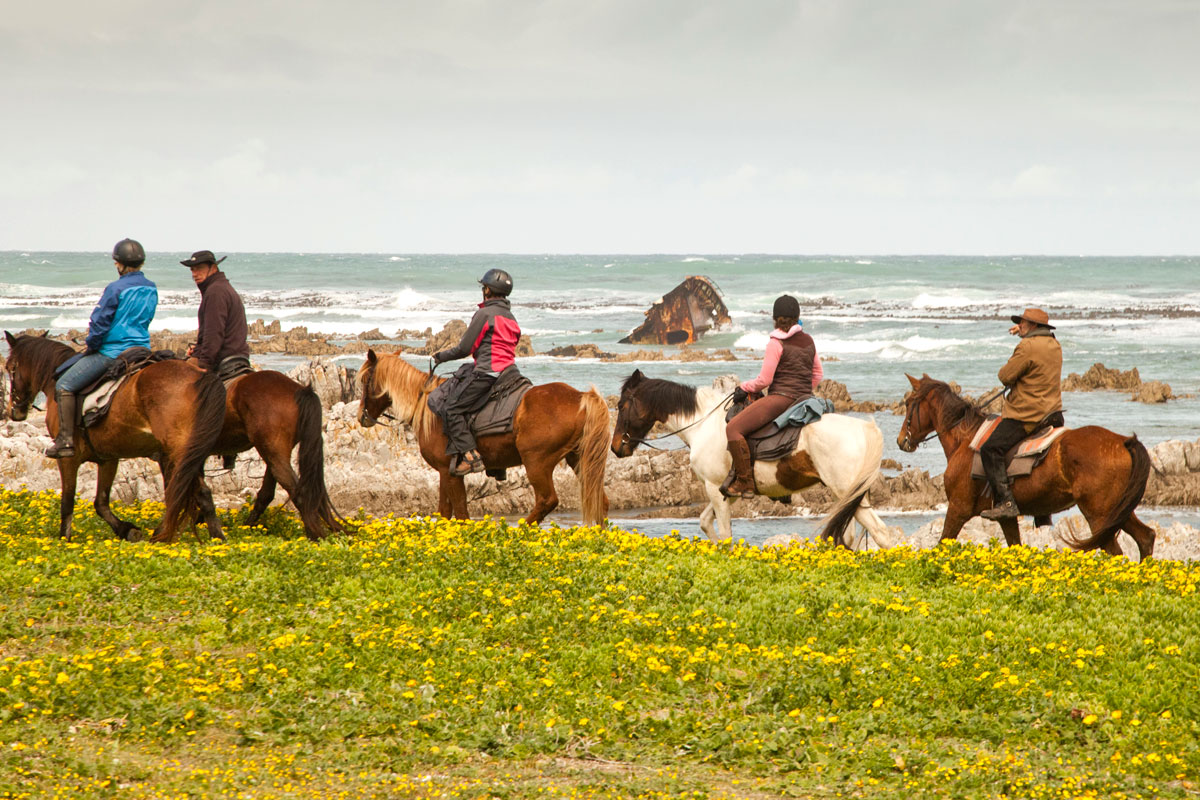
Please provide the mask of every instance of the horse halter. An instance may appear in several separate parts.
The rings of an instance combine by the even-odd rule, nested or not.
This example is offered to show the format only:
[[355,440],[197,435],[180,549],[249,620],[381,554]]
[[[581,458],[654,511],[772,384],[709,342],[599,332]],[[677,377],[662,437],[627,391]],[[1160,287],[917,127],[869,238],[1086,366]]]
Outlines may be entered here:
[[922,444],[938,436],[937,431],[931,428],[930,432],[917,442],[912,441],[912,431],[914,422],[919,420],[920,397],[914,395],[906,412],[903,425],[905,433],[905,438],[902,447],[906,452],[913,452]]
[[667,448],[656,447],[653,442],[670,437],[687,430],[701,423],[719,409],[727,408],[733,395],[732,391],[704,415],[690,423],[673,431],[662,433],[652,437],[631,437],[627,429],[622,435],[622,446],[633,444],[635,449],[639,444],[645,444],[653,449],[669,452]]
[[373,367],[368,373],[363,388],[363,398],[360,404],[360,424],[365,420],[369,420],[372,426],[377,424],[386,427],[392,427],[387,423],[382,422],[380,418],[385,418],[396,422],[396,417],[388,412],[385,407],[384,411],[378,416],[371,415],[367,410],[366,401],[374,395],[375,371]]

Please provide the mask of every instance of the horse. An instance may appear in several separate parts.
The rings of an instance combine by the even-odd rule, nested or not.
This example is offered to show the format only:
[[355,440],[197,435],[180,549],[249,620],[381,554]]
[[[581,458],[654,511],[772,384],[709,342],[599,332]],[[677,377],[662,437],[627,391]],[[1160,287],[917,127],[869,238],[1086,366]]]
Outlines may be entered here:
[[[819,483],[828,487],[839,500],[828,515],[820,536],[853,549],[853,536],[845,533],[852,520],[858,520],[881,548],[892,547],[891,533],[869,504],[866,493],[879,476],[884,438],[874,421],[830,413],[803,427],[792,455],[778,461],[756,461],[753,470],[759,495],[783,497]],[[638,369],[622,383],[611,449],[617,457],[630,457],[655,423],[666,425],[689,447],[691,469],[703,483],[709,503],[700,516],[701,530],[714,542],[732,538],[731,513],[735,498],[725,498],[719,490],[731,467],[725,432],[726,396],[714,390],[644,376]]]
[[[540,523],[559,503],[553,480],[553,469],[563,459],[579,477],[583,524],[598,525],[607,517],[608,501],[603,485],[607,457],[609,414],[605,401],[594,388],[584,393],[560,382],[532,386],[516,408],[512,432],[478,437],[477,447],[488,470],[515,467],[523,464],[536,499],[525,519],[530,524]],[[439,473],[439,513],[446,518],[469,519],[464,479],[450,474],[451,458],[446,452],[447,439],[440,418],[428,408],[428,394],[446,379],[428,374],[407,363],[396,353],[377,354],[369,348],[363,368],[357,373],[362,389],[359,422],[365,429],[374,426],[390,406],[396,412],[392,417],[409,426],[416,434],[422,458]]]
[[[236,377],[228,384],[223,427],[212,452],[224,455],[239,453],[254,447],[267,466],[263,481],[245,525],[252,526],[256,523],[274,498],[277,483],[282,484],[295,505],[308,538],[316,542],[332,532],[344,532],[341,517],[333,506],[325,486],[321,402],[314,391],[277,371],[261,370]],[[220,525],[210,491],[204,486],[199,499],[200,510],[210,531],[219,530]],[[299,445],[298,473],[292,468],[291,453]]]
[[[1108,553],[1122,554],[1115,537],[1123,529],[1133,537],[1142,559],[1152,556],[1156,532],[1137,518],[1134,512],[1143,495],[1151,468],[1150,456],[1136,436],[1125,437],[1098,426],[1087,426],[1065,431],[1049,448],[1043,461],[1029,475],[1012,479],[1012,490],[1020,510],[1048,524],[1050,515],[1077,505],[1090,526],[1091,535],[1067,541],[1076,549],[1087,550],[1103,547]],[[986,482],[971,476],[973,452],[969,444],[987,418],[981,411],[957,395],[947,384],[924,375],[919,379],[906,375],[912,386],[897,443],[904,452],[912,452],[924,441],[936,435],[942,445],[947,461],[944,482],[948,503],[941,540],[956,539],[965,522],[993,504],[991,498],[981,495]],[[1017,519],[999,521],[1008,546],[1021,544]]]
[[[174,541],[181,518],[199,503],[201,494],[208,491],[203,482],[203,466],[220,434],[225,412],[226,392],[218,377],[179,360],[156,362],[133,374],[117,391],[106,416],[97,426],[76,429],[74,457],[57,459],[61,482],[59,538],[71,540],[77,474],[81,464],[90,460],[99,466],[94,508],[120,538],[133,542],[144,538],[138,527],[115,516],[110,507],[111,488],[121,459],[133,457],[159,458],[164,474],[165,513],[152,541],[167,542]],[[47,398],[46,421],[51,436],[57,435],[58,417],[54,393],[55,369],[76,352],[71,347],[42,336],[18,335],[4,332],[11,351],[4,365],[11,382],[9,410],[12,420],[25,420],[34,397],[41,391]],[[210,534],[224,539],[219,529],[208,529]]]

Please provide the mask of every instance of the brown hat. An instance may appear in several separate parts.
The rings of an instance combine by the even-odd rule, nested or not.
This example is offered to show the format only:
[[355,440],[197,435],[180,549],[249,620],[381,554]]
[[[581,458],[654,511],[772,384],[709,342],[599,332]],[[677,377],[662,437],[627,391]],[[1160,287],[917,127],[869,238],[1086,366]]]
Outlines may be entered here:
[[1011,317],[1012,323],[1018,323],[1023,320],[1045,327],[1052,330],[1056,327],[1049,324],[1049,318],[1047,312],[1039,308],[1030,307],[1025,309],[1021,315]]
[[205,264],[219,265],[227,257],[216,258],[213,252],[208,250],[195,251],[190,258],[180,262],[183,266],[192,267],[199,266]]

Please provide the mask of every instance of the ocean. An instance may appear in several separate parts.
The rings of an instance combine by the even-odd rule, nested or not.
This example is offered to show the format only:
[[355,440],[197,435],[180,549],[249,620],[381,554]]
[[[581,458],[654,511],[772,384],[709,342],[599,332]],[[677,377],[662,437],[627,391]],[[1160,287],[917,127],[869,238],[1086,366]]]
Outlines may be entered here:
[[[376,329],[387,339],[401,329],[439,329],[451,319],[468,319],[480,297],[476,281],[488,268],[501,267],[514,275],[513,311],[538,352],[569,344],[591,343],[610,353],[640,349],[616,343],[640,323],[649,305],[689,275],[707,275],[720,289],[733,321],[732,328],[704,336],[698,347],[734,349],[739,361],[617,363],[538,356],[521,360],[521,368],[534,382],[562,381],[612,395],[635,366],[651,376],[702,385],[723,374],[754,376],[770,329],[769,313],[774,297],[786,292],[800,299],[803,323],[825,361],[825,375],[846,384],[854,399],[895,400],[908,389],[905,373],[955,381],[973,395],[997,384],[995,374],[1017,343],[1007,332],[1009,316],[1030,305],[1047,309],[1064,349],[1064,373],[1082,372],[1096,362],[1124,370],[1137,366],[1143,379],[1167,381],[1177,395],[1200,394],[1200,257],[871,256],[857,257],[762,255],[468,255],[233,253],[221,267],[244,297],[248,317],[347,338]],[[0,326],[8,330],[83,328],[103,286],[117,276],[106,253],[0,252]],[[1130,402],[1124,393],[1069,393],[1065,399],[1068,425],[1098,424],[1122,432],[1135,432],[1147,443],[1200,437],[1200,400],[1193,396],[1156,406]],[[193,331],[199,296],[180,260],[188,253],[151,253],[144,271],[161,289],[154,330]],[[940,473],[945,463],[936,444],[907,455],[894,446],[901,418],[885,413],[874,415],[887,439],[885,457]],[[289,368],[301,358],[254,357],[268,367]],[[362,363],[357,355],[341,357],[349,367]]]

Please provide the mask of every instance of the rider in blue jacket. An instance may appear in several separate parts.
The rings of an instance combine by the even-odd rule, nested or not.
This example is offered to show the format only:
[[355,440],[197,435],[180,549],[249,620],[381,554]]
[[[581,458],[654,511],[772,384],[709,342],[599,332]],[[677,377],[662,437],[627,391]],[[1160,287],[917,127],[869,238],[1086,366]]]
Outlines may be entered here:
[[140,272],[146,257],[141,243],[131,239],[125,239],[115,245],[112,256],[120,277],[106,287],[90,318],[85,352],[73,358],[69,367],[56,381],[55,394],[58,416],[58,431],[53,444],[44,454],[52,458],[69,458],[75,455],[74,434],[78,402],[77,393],[103,374],[121,352],[135,346],[148,347],[150,342],[148,327],[155,314],[158,298],[156,286]]

